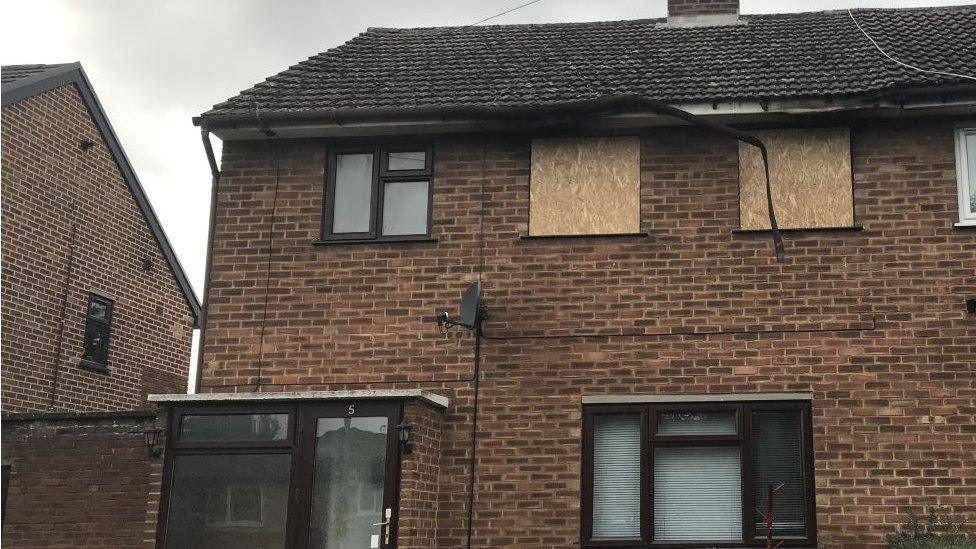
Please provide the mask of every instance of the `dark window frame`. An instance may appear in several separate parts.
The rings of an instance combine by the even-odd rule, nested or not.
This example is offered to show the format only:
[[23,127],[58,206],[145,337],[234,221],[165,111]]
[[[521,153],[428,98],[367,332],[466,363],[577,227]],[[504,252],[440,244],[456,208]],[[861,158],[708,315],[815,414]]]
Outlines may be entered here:
[[[388,435],[384,497],[384,507],[393,508],[391,539],[396,541],[399,512],[399,498],[401,467],[401,450],[394,427],[403,419],[403,402],[391,400],[352,400],[341,401],[255,404],[197,404],[177,405],[170,409],[157,522],[156,547],[166,548],[169,507],[176,457],[197,455],[286,454],[291,455],[285,534],[285,547],[305,547],[307,543],[314,475],[315,423],[319,417],[346,417],[349,405],[355,405],[355,416],[389,416],[391,429]],[[179,436],[183,417],[187,415],[242,415],[243,414],[289,413],[288,436],[283,440],[252,440],[180,441]],[[388,547],[395,547],[395,541]]]
[[[720,548],[745,547],[764,547],[765,540],[755,532],[756,503],[752,465],[752,412],[777,410],[800,411],[806,529],[806,537],[775,538],[783,541],[782,547],[817,547],[811,404],[809,401],[779,401],[761,401],[678,403],[652,403],[605,405],[584,405],[582,422],[581,517],[581,548],[586,549],[632,549],[661,548],[674,549],[706,546]],[[717,446],[730,445],[740,447],[742,498],[742,522],[743,540],[728,542],[701,540],[674,542],[654,541],[653,525],[654,521],[654,447]],[[593,539],[592,532],[594,458],[593,419],[596,414],[641,414],[641,538],[627,539]],[[657,435],[658,414],[673,411],[735,412],[737,429],[735,435]]]
[[[108,372],[109,356],[109,349],[111,340],[112,324],[114,313],[114,299],[98,292],[90,291],[85,310],[85,326],[83,334],[82,351],[82,357],[79,362],[80,366],[103,373]],[[101,361],[88,359],[86,355],[86,350],[89,344],[89,337],[90,329],[94,326],[104,327],[104,335],[103,356]],[[105,304],[107,308],[105,320],[94,317],[90,314],[91,306],[96,301]]]
[[[396,144],[388,145],[337,147],[329,149],[327,156],[327,164],[323,202],[323,210],[320,240],[324,242],[383,242],[412,241],[431,238],[433,199],[433,147],[429,144]],[[373,158],[370,204],[370,218],[367,231],[348,233],[334,233],[337,157],[348,154],[371,154]],[[422,233],[398,235],[382,235],[382,224],[386,183],[426,181],[427,185],[427,204],[426,231]],[[414,152],[422,150],[425,154],[425,167],[421,170],[388,170],[388,154],[399,152]]]

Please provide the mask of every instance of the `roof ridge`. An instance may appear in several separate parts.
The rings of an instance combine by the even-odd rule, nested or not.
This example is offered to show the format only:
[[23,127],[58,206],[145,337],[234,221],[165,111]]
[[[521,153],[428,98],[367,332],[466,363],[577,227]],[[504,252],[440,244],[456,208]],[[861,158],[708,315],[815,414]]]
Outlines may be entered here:
[[[196,119],[194,123],[231,124],[221,117],[247,118],[259,103],[262,110],[301,113],[383,109],[392,111],[436,105],[467,106],[487,103],[526,104],[566,101],[607,93],[632,93],[667,102],[711,101],[883,95],[910,88],[958,85],[952,78],[914,73],[882,60],[843,9],[779,14],[741,14],[741,25],[668,26],[663,18],[598,21],[396,28],[376,26],[338,46],[309,57],[222,102]],[[899,36],[896,52],[910,61],[924,59],[926,65],[951,67],[958,72],[976,72],[976,51],[956,46],[976,23],[976,5],[938,7],[857,9],[856,15],[882,36]]]
[[[662,23],[668,21],[666,16],[656,18],[618,19],[589,21],[562,22],[520,23],[484,25],[443,25],[412,27],[390,27],[382,26],[368,27],[364,34],[373,34],[445,30],[452,30],[456,31],[472,29],[521,29],[537,27],[555,28],[560,27],[601,26],[605,25]],[[830,9],[798,12],[766,13],[740,13],[739,17],[747,19],[788,19],[812,17],[827,15],[847,15],[847,9]],[[964,4],[962,5],[924,6],[903,7],[905,8],[889,7],[876,8],[872,7],[860,8],[852,8],[855,13],[888,12],[927,11],[959,11],[976,10],[976,4]]]

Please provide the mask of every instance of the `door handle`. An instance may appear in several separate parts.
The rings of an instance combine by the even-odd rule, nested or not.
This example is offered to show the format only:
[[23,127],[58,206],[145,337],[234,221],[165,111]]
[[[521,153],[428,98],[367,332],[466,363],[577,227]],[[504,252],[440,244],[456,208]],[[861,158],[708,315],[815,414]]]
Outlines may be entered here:
[[381,526],[384,532],[384,545],[389,547],[391,536],[391,528],[392,508],[385,508],[385,521],[377,523],[373,523],[372,526]]

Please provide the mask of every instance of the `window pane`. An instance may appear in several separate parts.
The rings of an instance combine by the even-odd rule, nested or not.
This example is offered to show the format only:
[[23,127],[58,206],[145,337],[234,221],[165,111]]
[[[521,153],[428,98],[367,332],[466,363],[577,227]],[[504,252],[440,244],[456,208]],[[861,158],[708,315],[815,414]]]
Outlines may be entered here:
[[641,418],[639,414],[616,415],[597,415],[593,417],[594,441],[593,474],[593,501],[592,534],[593,538],[636,538],[640,536],[640,502]]
[[414,235],[427,233],[428,203],[428,182],[424,181],[414,182],[389,182],[385,184],[385,191],[383,203],[383,235]]
[[290,454],[257,455],[251,454],[233,455],[183,455],[175,457],[169,503],[167,533],[167,547],[172,548],[244,549],[281,548],[285,546],[286,511],[291,460]]
[[657,433],[663,435],[734,435],[737,431],[735,412],[703,412],[693,411],[691,412],[663,412],[658,415]]
[[88,317],[94,319],[105,321],[108,321],[109,309],[110,305],[107,301],[93,297],[89,303],[88,312]]
[[742,540],[741,476],[740,453],[739,447],[658,447],[654,453],[654,523],[655,539],[664,541],[683,540],[735,541]]
[[82,359],[88,361],[103,365],[107,364],[108,340],[109,325],[90,321],[86,323],[85,334],[84,347]]
[[968,177],[970,208],[970,213],[976,214],[976,131],[971,132],[967,132],[964,136],[966,140],[966,159],[968,163]]
[[336,156],[336,182],[335,187],[333,233],[345,233],[368,232],[370,228],[370,217],[373,173],[373,154],[347,154]]
[[[753,460],[757,510],[765,512],[767,506],[768,486],[786,483],[773,497],[773,531],[775,536],[801,536],[805,534],[805,508],[802,448],[801,414],[797,411],[757,411],[752,414]],[[756,529],[757,535],[765,535],[766,525],[757,519]]]
[[374,525],[383,521],[383,500],[386,477],[386,460],[389,418],[385,417],[354,417],[350,418],[320,418],[317,422],[311,516],[308,549],[367,549],[371,536],[381,534],[380,528]]
[[183,415],[180,427],[180,439],[186,441],[263,441],[286,440],[288,436],[288,413],[279,414],[239,414],[217,415]]
[[408,152],[392,152],[388,153],[388,165],[387,169],[390,171],[415,170],[424,170],[426,167],[426,151],[410,151]]

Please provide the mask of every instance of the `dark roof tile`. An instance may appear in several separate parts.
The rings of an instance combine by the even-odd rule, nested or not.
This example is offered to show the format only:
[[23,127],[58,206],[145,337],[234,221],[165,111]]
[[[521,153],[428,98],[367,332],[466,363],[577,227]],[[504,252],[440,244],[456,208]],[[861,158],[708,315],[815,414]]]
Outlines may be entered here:
[[[967,81],[909,70],[883,57],[856,27],[846,10],[784,15],[744,15],[738,24],[691,27],[668,26],[663,19],[607,22],[398,29],[372,28],[342,45],[312,57],[219,104],[202,116],[264,112],[295,112],[338,109],[401,108],[443,106],[544,104],[620,94],[636,94],[668,102],[844,96],[879,93],[901,88],[962,83]],[[902,61],[930,69],[976,74],[976,53],[971,34],[976,25],[976,6],[856,10],[858,21],[886,51]]]

